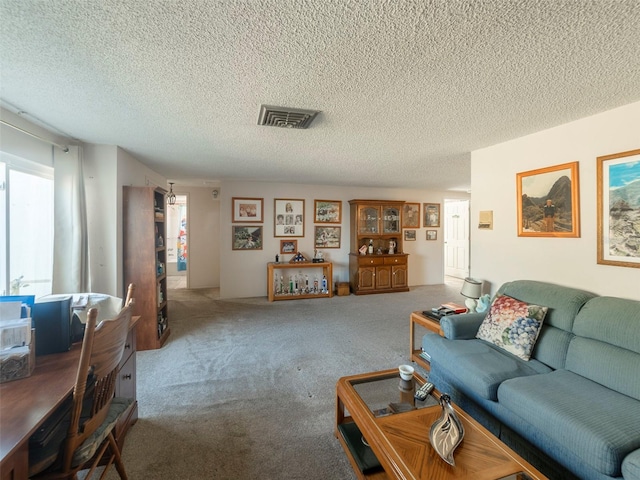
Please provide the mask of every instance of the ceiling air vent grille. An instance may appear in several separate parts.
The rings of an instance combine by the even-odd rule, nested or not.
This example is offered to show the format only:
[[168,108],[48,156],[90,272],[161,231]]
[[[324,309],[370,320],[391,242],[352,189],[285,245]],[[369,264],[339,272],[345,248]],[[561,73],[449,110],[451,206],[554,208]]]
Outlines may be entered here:
[[304,129],[308,128],[316,116],[320,111],[310,110],[262,105],[260,111],[258,123],[260,125],[288,128]]

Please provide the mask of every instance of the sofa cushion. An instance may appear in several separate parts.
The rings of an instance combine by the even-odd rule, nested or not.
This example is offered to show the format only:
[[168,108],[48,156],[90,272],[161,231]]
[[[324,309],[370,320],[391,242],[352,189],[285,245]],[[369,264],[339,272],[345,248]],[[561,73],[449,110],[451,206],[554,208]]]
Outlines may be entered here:
[[609,476],[620,476],[622,462],[626,455],[640,447],[640,402],[566,370],[557,370],[550,373],[507,380],[499,386],[497,395],[501,406],[509,410],[536,429],[560,444],[570,445],[573,452],[586,464],[595,470]]
[[504,380],[520,376],[531,375],[552,371],[549,367],[535,360],[527,362],[496,347],[484,341],[476,339],[470,340],[448,340],[436,334],[428,334],[423,336],[422,347],[441,368],[448,369],[448,375],[457,380],[451,382],[460,386],[464,390],[471,390],[483,398],[493,401],[497,400],[497,393],[498,387]]
[[584,304],[596,295],[585,291],[546,282],[527,280],[518,280],[505,283],[501,286],[497,293],[507,295],[522,301],[549,307],[541,332],[532,355],[536,359],[555,369],[565,367],[566,354],[571,337],[574,319]]
[[498,295],[493,301],[488,314],[480,326],[476,337],[491,343],[525,360],[529,360],[543,323],[544,318],[547,312],[547,307],[529,304],[506,295]]
[[606,297],[599,297],[587,302],[576,318],[574,325],[575,338],[570,342],[566,365],[567,369],[619,392],[640,400],[640,301]]

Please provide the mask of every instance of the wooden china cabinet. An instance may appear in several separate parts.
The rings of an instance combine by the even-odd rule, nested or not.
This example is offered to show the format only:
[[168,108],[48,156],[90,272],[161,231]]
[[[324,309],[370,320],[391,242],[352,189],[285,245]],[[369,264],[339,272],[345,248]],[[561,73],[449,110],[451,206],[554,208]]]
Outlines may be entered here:
[[[404,201],[376,200],[350,200],[351,223],[350,230],[350,252],[349,266],[351,291],[357,295],[379,293],[387,293],[409,291],[408,282],[408,254],[403,253],[402,222],[402,214]],[[362,254],[361,249],[367,253]],[[395,249],[391,248],[395,243]]]

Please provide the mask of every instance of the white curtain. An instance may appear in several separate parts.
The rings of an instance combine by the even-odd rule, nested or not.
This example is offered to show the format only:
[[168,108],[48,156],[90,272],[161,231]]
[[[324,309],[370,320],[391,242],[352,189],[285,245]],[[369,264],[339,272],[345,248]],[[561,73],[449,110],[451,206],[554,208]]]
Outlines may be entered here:
[[88,238],[86,204],[82,164],[82,147],[70,146],[67,154],[57,147],[53,147],[54,175],[54,250],[52,294],[86,292],[91,292],[89,265]]

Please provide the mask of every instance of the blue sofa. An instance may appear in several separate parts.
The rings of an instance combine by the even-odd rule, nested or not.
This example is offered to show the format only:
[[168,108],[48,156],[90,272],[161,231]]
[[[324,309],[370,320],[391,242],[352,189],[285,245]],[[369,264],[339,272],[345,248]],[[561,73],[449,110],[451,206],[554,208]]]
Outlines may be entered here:
[[549,307],[530,360],[526,361],[474,336],[487,313],[446,316],[440,321],[444,336],[428,334],[422,338],[422,348],[431,358],[430,379],[440,391],[449,393],[455,402],[550,478],[613,479],[640,480],[640,301],[598,296],[588,292],[544,282],[521,280],[503,284],[497,292],[528,303]]

